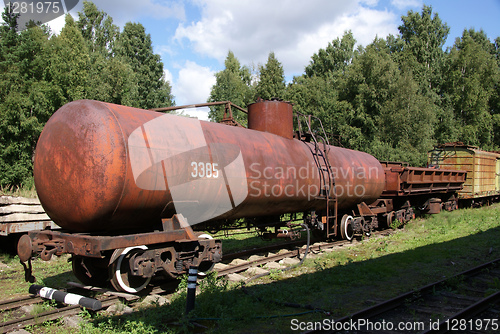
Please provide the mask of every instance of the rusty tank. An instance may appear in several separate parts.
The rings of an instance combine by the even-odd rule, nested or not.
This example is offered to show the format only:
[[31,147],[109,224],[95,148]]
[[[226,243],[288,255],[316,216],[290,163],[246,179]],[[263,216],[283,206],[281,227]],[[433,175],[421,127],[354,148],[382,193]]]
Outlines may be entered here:
[[[374,157],[366,153],[294,139],[292,104],[280,101],[262,101],[249,106],[249,128],[235,127],[196,119],[90,100],[81,100],[68,103],[57,111],[47,123],[38,141],[34,163],[34,179],[40,201],[49,216],[62,228],[76,232],[143,230],[152,230],[158,227],[162,219],[181,213],[190,225],[216,220],[279,215],[285,213],[325,209],[325,192],[335,198],[339,211],[346,210],[360,202],[371,203],[380,197],[385,185],[384,168]],[[321,155],[326,156],[327,166],[318,162]],[[332,179],[326,183],[326,173]]]

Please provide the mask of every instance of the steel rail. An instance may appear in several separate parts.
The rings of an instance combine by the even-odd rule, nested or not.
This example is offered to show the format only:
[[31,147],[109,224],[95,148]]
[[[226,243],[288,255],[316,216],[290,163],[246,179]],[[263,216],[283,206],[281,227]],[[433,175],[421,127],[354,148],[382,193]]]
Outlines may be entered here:
[[[48,311],[35,315],[28,315],[25,317],[11,320],[0,324],[0,333],[7,333],[12,331],[21,329],[31,325],[42,324],[43,322],[55,320],[60,318],[78,314],[81,310],[81,307],[78,305],[71,305],[63,307]],[[119,297],[115,296],[112,296],[101,301],[103,308],[108,307],[116,302]]]
[[13,299],[8,300],[0,301],[0,311],[3,311],[12,309],[20,307],[25,305],[29,305],[42,302],[43,301],[41,297],[29,295],[28,296],[24,296]]
[[[301,248],[297,248],[299,249],[292,250],[279,254],[275,254],[259,259],[236,265],[228,265],[228,267],[220,270],[217,272],[219,277],[234,273],[240,272],[250,268],[272,262],[275,262],[287,258],[299,257],[301,255],[305,253],[305,249]],[[315,252],[322,251],[326,249],[359,243],[360,241],[354,239],[351,241],[345,240],[341,240],[332,242],[322,243],[310,245],[309,250]],[[246,256],[252,254],[257,254],[262,252],[261,248],[248,251],[240,252]],[[372,237],[375,236],[382,235],[383,233],[387,233],[387,231],[382,231],[372,232]]]
[[440,321],[438,329],[430,329],[421,333],[421,334],[434,333],[445,333],[449,331],[448,327],[452,320],[463,319],[470,319],[474,316],[488,309],[490,305],[499,301],[500,301],[500,291],[480,300],[472,305],[453,315],[441,321]]
[[[416,298],[415,296],[422,296],[433,292],[437,286],[462,276],[467,276],[471,277],[479,273],[483,270],[500,262],[500,258],[498,258],[457,274],[448,278],[434,282],[420,288],[400,295],[396,297],[335,320],[332,319],[332,323],[347,323],[364,319],[371,319],[396,308]],[[421,333],[442,333],[447,332],[446,323],[453,319],[467,319],[487,309],[489,304],[500,300],[500,291],[494,294],[480,300],[443,320],[439,324],[439,330],[433,329],[427,330]],[[315,333],[319,331],[311,330],[304,333]],[[334,331],[326,332],[333,333]]]

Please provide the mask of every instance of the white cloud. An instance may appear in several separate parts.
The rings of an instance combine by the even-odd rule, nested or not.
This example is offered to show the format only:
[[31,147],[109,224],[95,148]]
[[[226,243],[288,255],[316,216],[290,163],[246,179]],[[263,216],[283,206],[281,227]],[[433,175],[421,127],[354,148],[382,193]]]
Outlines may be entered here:
[[164,59],[164,56],[171,56],[175,55],[176,52],[173,50],[171,45],[161,45],[157,46],[153,45],[155,53],[156,53],[160,54]]
[[338,23],[339,26],[343,27],[343,31],[351,29],[355,38],[359,44],[365,46],[373,42],[374,38],[377,37],[384,38],[390,34],[394,35],[398,33],[397,27],[394,23],[400,18],[391,12],[365,8],[361,7],[355,15],[346,16],[341,19]]
[[164,73],[163,76],[164,80],[169,82],[170,84],[171,86],[173,81],[173,76],[171,72],[167,69],[164,69]]
[[423,5],[423,4],[422,0],[391,0],[391,4],[397,8],[400,9],[404,9],[410,7],[420,7],[420,9]]
[[209,119],[209,113],[210,109],[207,107],[199,107],[197,108],[190,108],[179,110],[181,113],[181,115],[198,118],[199,120],[203,120],[208,121]]
[[368,8],[364,6],[375,4],[372,0],[346,1],[313,0],[299,2],[291,0],[273,1],[263,0],[241,1],[213,0],[197,0],[202,6],[202,16],[199,21],[186,24],[179,24],[173,39],[183,46],[187,42],[199,54],[218,59],[221,64],[229,51],[233,51],[242,64],[265,63],[269,52],[273,51],[282,64],[287,75],[302,73],[312,55],[337,37],[341,37],[346,30],[352,30],[359,44],[367,45],[377,36],[384,37],[389,33],[397,34],[397,19],[393,13]]
[[[121,27],[123,27],[125,23],[130,21],[135,22],[142,21],[143,18],[159,18],[168,19],[173,18],[181,20],[185,20],[184,4],[180,1],[166,1],[144,0],[139,1],[135,0],[108,0],[104,1],[93,1],[100,10],[106,12],[113,18],[115,24]],[[77,7],[80,12],[83,7],[82,5],[83,1],[81,1]]]
[[214,76],[215,72],[208,68],[199,65],[191,61],[186,61],[183,68],[179,70],[178,78],[175,81],[173,85],[173,93],[175,96],[176,105],[184,105],[188,104],[205,103],[210,94],[211,88],[215,84],[216,80]]
[[[52,33],[59,34],[65,24],[65,15],[63,15],[53,20],[48,22],[47,25],[49,25],[50,29],[51,29]],[[74,16],[72,12],[70,12],[70,14],[75,20],[79,17],[75,14]]]

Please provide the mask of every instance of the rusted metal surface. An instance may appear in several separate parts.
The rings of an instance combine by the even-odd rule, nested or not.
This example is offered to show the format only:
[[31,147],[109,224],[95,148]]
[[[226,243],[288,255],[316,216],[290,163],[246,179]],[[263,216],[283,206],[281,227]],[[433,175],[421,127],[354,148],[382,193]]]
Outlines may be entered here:
[[[262,216],[324,208],[324,201],[316,199],[320,193],[320,179],[318,169],[311,154],[311,144],[265,132],[255,131],[161,113],[94,101],[83,100],[69,103],[56,112],[46,125],[38,142],[34,167],[35,184],[42,204],[50,217],[61,227],[76,232],[107,231],[133,229],[149,230],[161,227],[161,220],[180,212],[187,217],[190,224],[196,221]],[[379,198],[386,181],[382,167],[375,158],[365,153],[329,146],[327,150],[335,180],[335,190],[340,208],[364,201],[369,202]],[[211,177],[199,174],[198,166],[213,166]]]
[[428,168],[406,167],[401,177],[403,183],[403,187],[402,191],[407,194],[445,192],[449,192],[461,190],[466,178],[466,171],[461,171],[445,170],[432,168]]
[[[82,100],[69,103],[57,111],[47,123],[40,137],[35,155],[34,176],[40,202],[49,216],[66,231],[32,231],[18,243],[18,254],[28,262],[32,253],[39,254],[42,260],[49,260],[53,255],[72,254],[77,277],[100,280],[99,268],[104,259],[115,273],[111,280],[120,289],[141,289],[157,271],[164,271],[174,277],[193,264],[208,269],[222,257],[220,241],[198,237],[190,226],[200,223],[229,219],[279,216],[285,213],[318,211],[330,228],[330,220],[336,218],[337,209],[346,210],[362,202],[369,204],[381,196],[385,183],[385,175],[381,164],[369,154],[319,143],[312,134],[312,142],[294,139],[291,104],[278,101],[267,101],[254,104],[253,121],[248,120],[253,130],[95,101]],[[363,218],[356,217],[353,222],[368,233],[370,229]],[[128,276],[143,277],[137,287],[129,285]],[[128,273],[121,272],[122,259],[130,257]],[[30,266],[25,265],[26,277],[32,279]],[[377,219],[373,213],[370,220],[376,228]],[[276,236],[285,236],[286,232],[278,231]],[[335,236],[337,225],[332,225]]]
[[84,282],[95,284],[104,284],[108,278],[107,271],[102,270],[111,265],[114,273],[121,262],[122,254],[129,252],[135,252],[126,268],[127,272],[117,273],[112,274],[112,279],[116,279],[117,275],[129,275],[146,278],[150,278],[158,271],[162,271],[173,278],[186,272],[190,265],[196,265],[206,271],[222,258],[221,241],[196,236],[187,222],[183,223],[181,217],[174,216],[170,223],[164,222],[167,230],[159,232],[140,233],[124,235],[103,235],[70,233],[54,231],[32,231],[20,238],[18,245],[18,254],[21,262],[28,262],[28,266],[24,265],[27,279],[32,279],[30,260],[33,254],[38,254],[42,260],[47,261],[54,255],[60,255],[68,253],[73,255],[73,270],[76,276]]
[[26,249],[31,247],[32,252],[41,254],[49,252],[52,255],[60,255],[67,253],[79,256],[92,257],[101,257],[104,251],[124,248],[145,245],[153,245],[177,241],[189,241],[198,240],[189,226],[181,226],[174,215],[173,224],[167,226],[174,227],[168,230],[145,233],[138,233],[106,236],[108,235],[96,235],[71,233],[56,231],[31,231],[27,234],[31,240],[23,239],[24,243],[20,243],[20,248],[24,254]]
[[462,170],[449,170],[433,168],[427,168],[409,167],[402,163],[383,162],[384,167],[386,183],[383,196],[400,196],[439,193],[452,193],[461,190],[466,179],[467,172]]
[[[117,210],[121,203],[136,200],[136,207],[151,207],[153,203],[161,203],[165,194],[146,194],[139,196],[128,193],[125,188],[128,181],[127,154],[122,124],[113,111],[114,106],[94,101],[75,101],[64,106],[55,113],[47,123],[39,139],[36,150],[34,165],[34,179],[40,201],[48,215],[61,227],[79,232],[115,228],[128,228],[135,218],[142,216],[142,223],[146,225],[159,216],[147,210]],[[158,115],[153,112],[136,113],[138,109],[121,107],[121,114],[128,115],[130,122],[142,123]]]
[[259,131],[275,134],[285,138],[292,139],[293,137],[293,115],[292,104],[288,102],[278,101],[261,101],[248,105],[248,128]]
[[57,249],[52,255],[60,255],[67,253],[89,257],[102,257],[102,251],[145,245],[151,245],[179,240],[188,240],[186,233],[181,230],[166,232],[154,232],[128,235],[114,236],[96,236],[50,231],[33,231],[28,233],[29,237],[33,240],[33,251],[40,254],[44,248]]
[[477,198],[487,196],[494,196],[500,194],[500,154],[481,150],[477,147],[463,144],[458,142],[456,143],[450,143],[437,146],[431,151],[429,151],[429,164],[435,165],[445,169],[463,170],[467,172],[467,179],[462,190],[459,192],[460,198]]
[[385,177],[383,168],[379,161],[372,156],[366,153],[338,147],[334,146],[329,146],[327,151],[331,168],[335,183],[334,189],[338,202],[339,209],[344,209],[355,205],[361,202],[370,204],[379,198],[382,193],[385,183]]
[[442,207],[442,203],[441,199],[437,198],[432,198],[430,199],[429,200],[428,209],[427,213],[431,214],[435,214],[440,213]]
[[384,168],[385,178],[385,186],[383,194],[390,196],[396,196],[400,193],[401,183],[401,175],[407,165],[403,163],[399,162],[381,162]]

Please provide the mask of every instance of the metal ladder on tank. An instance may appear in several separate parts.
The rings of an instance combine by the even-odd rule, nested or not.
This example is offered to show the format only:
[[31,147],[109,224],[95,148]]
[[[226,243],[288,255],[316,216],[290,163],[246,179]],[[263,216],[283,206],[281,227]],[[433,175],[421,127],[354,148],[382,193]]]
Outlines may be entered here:
[[329,144],[327,137],[320,119],[316,118],[319,121],[324,137],[318,136],[321,140],[321,144],[312,131],[311,126],[311,114],[307,117],[298,113],[297,114],[299,139],[303,140],[301,125],[298,115],[305,117],[307,126],[309,131],[305,138],[314,140],[314,148],[308,145],[307,145],[310,149],[313,157],[318,168],[320,181],[320,194],[315,198],[326,201],[326,215],[322,217],[323,226],[326,226],[326,237],[337,236],[338,227],[337,224],[338,209],[337,204],[337,199],[334,187],[335,187],[335,181],[333,176],[332,169],[328,156]]

